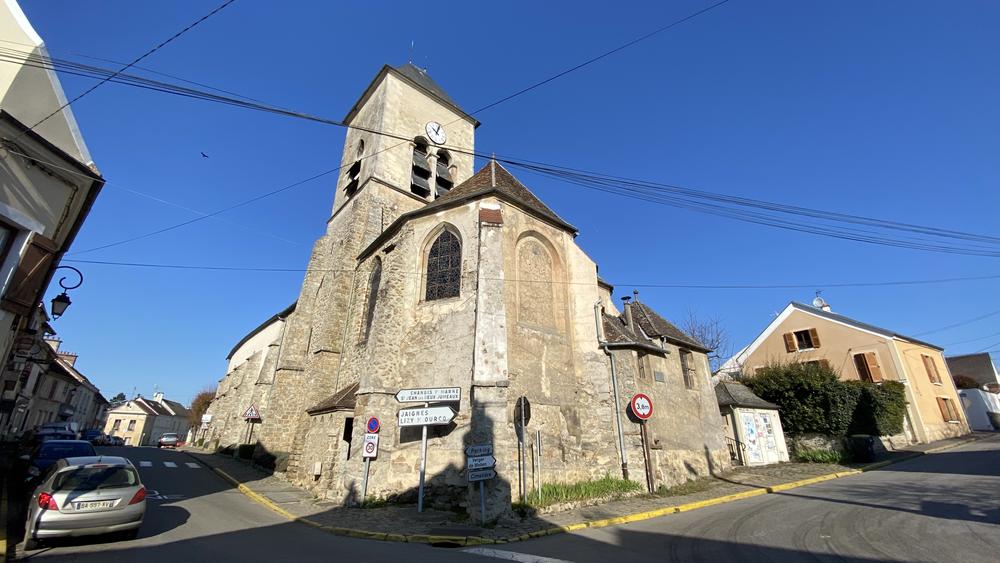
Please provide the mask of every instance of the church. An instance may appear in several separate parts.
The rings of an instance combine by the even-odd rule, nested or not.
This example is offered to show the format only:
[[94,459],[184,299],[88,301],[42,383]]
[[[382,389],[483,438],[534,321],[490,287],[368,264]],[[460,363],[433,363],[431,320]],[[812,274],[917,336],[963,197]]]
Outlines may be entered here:
[[[399,410],[422,405],[398,403],[396,393],[403,389],[460,388],[459,400],[443,404],[457,413],[451,423],[427,427],[425,505],[494,519],[539,483],[582,481],[610,476],[635,480],[652,490],[729,468],[730,462],[705,347],[632,295],[615,305],[612,286],[598,276],[597,264],[574,242],[578,230],[546,205],[504,167],[491,159],[476,172],[472,153],[478,120],[465,113],[423,69],[408,64],[383,67],[344,118],[348,127],[332,210],[324,235],[315,244],[297,301],[246,335],[230,352],[228,372],[220,381],[199,440],[218,449],[252,442],[254,459],[321,497],[350,506],[360,503],[367,483],[367,498],[416,499],[421,463],[422,427],[397,426]],[[496,478],[485,481],[486,513],[480,515],[480,492],[465,468],[467,446],[493,444]],[[366,464],[362,449],[369,419],[380,420],[378,455]],[[630,399],[641,392],[652,407],[644,423],[629,408]],[[260,417],[251,427],[242,416],[254,404]]]

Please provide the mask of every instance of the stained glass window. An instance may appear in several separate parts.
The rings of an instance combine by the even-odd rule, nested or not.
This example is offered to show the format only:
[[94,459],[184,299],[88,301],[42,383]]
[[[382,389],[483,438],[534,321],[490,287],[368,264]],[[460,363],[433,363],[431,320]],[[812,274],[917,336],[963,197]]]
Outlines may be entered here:
[[433,243],[428,254],[427,269],[427,278],[425,298],[428,301],[459,296],[461,277],[461,244],[456,235],[446,230]]

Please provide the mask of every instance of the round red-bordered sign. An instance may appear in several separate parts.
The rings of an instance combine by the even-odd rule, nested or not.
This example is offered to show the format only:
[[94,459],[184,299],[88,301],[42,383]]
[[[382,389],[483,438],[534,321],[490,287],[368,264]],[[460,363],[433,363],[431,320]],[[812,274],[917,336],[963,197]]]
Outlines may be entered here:
[[635,416],[641,420],[645,420],[649,419],[653,411],[652,401],[648,396],[642,393],[638,393],[631,398],[630,405],[632,412]]
[[380,429],[380,420],[376,417],[371,417],[367,422],[366,428],[369,433],[378,433]]

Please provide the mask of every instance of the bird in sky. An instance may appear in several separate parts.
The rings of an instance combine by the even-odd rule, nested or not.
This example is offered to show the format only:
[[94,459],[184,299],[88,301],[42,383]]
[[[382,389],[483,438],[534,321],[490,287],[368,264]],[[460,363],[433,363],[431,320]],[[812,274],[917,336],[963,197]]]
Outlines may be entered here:
[[203,152],[200,152],[201,156],[205,158],[209,158],[209,156]]

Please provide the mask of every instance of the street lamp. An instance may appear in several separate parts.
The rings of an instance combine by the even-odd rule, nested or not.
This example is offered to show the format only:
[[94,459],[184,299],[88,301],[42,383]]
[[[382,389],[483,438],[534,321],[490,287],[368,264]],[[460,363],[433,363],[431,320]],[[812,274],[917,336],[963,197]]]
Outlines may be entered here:
[[83,282],[83,275],[77,268],[70,266],[59,266],[54,270],[63,269],[69,269],[75,272],[79,276],[79,280],[76,284],[67,286],[65,283],[66,277],[61,277],[58,282],[64,291],[52,299],[51,304],[51,312],[54,320],[59,318],[71,304],[71,300],[66,290],[78,288]]

